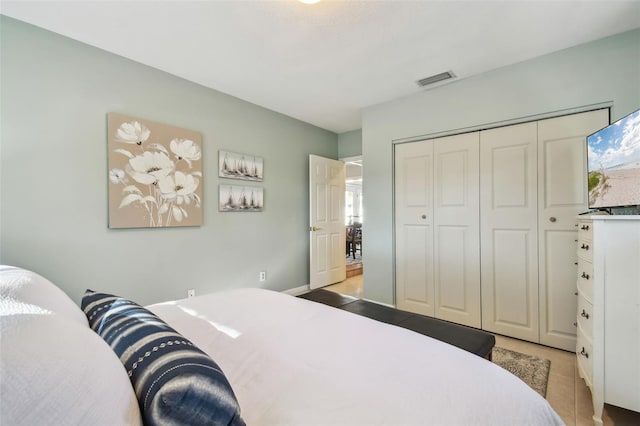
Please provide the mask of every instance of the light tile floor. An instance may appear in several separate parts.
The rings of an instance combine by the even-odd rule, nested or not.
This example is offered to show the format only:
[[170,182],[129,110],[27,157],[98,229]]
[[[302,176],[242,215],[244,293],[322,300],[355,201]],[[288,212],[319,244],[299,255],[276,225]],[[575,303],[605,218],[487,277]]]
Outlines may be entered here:
[[336,292],[341,294],[350,296],[355,297],[359,299],[363,298],[363,275],[355,275],[348,278],[344,281],[325,287],[324,289]]
[[[592,426],[593,409],[590,390],[578,374],[575,354],[568,352],[503,336],[496,335],[496,345],[508,349],[549,359],[551,364],[547,389],[547,399],[554,409],[568,426]],[[606,405],[603,417],[605,426],[640,426],[640,413],[635,412],[612,406]],[[343,282],[325,287],[325,289],[358,298],[363,298],[363,275],[358,275],[349,278]]]

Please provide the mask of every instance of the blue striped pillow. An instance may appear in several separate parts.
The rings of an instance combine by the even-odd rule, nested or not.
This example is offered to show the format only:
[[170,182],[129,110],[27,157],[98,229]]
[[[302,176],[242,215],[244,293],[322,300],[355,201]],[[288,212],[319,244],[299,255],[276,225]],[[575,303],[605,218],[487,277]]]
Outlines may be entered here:
[[146,425],[244,425],[237,400],[229,383],[221,369],[209,356],[151,312],[131,301],[112,295],[87,290],[82,300],[82,309],[87,317],[91,328],[105,340],[120,359],[130,378]]

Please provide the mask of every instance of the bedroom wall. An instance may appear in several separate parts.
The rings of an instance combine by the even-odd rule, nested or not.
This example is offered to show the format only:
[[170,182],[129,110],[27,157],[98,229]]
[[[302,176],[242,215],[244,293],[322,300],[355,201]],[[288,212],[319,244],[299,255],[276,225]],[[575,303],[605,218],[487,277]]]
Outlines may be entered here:
[[[1,125],[0,262],[30,268],[53,280],[78,302],[86,288],[118,293],[144,304],[185,297],[188,288],[195,288],[198,294],[229,288],[262,286],[280,291],[308,284],[309,269],[308,242],[308,154],[338,158],[338,135],[294,119],[30,25],[1,16]],[[203,226],[190,228],[109,230],[107,226],[107,174],[106,113],[118,112],[201,132],[203,141]],[[265,174],[265,208],[263,213],[218,213],[218,184],[236,182],[217,177],[218,149],[264,156]],[[261,284],[257,278],[260,270],[267,270],[267,281]]]
[[596,104],[612,104],[612,120],[617,119],[640,107],[640,30],[634,30],[517,64],[419,93],[410,97],[367,108],[363,112],[363,160],[367,163],[364,172],[364,207],[367,217],[367,266],[364,272],[364,298],[390,304],[394,302],[393,203],[393,141],[487,125],[494,126],[504,121],[521,119]]
[[338,134],[338,150],[339,158],[346,158],[358,156],[362,155],[362,129],[358,129],[348,132]]

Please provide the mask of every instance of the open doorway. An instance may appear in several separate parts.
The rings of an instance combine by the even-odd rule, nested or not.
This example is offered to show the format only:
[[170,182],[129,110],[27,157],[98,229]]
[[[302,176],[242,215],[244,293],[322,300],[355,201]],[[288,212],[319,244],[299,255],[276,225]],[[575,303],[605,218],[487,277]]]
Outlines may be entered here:
[[345,196],[345,226],[347,227],[346,238],[346,251],[347,277],[362,274],[363,262],[362,264],[363,240],[362,226],[364,222],[364,214],[362,206],[363,199],[362,188],[362,172],[363,166],[361,157],[355,157],[347,159],[343,159],[346,167]]
[[363,283],[362,276],[364,267],[363,256],[365,237],[363,230],[365,219],[363,208],[363,165],[362,156],[341,159],[345,164],[346,177],[345,186],[345,225],[346,229],[345,238],[346,280],[324,288],[341,294],[359,298],[363,298]]

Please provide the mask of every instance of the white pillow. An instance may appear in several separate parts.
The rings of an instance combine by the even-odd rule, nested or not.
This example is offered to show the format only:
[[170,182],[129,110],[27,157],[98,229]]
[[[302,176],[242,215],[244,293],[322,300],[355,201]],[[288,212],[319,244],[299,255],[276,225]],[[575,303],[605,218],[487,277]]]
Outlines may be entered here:
[[11,266],[0,265],[0,298],[2,302],[2,309],[4,314],[22,312],[35,312],[48,311],[61,315],[88,327],[87,318],[79,307],[61,289],[45,278],[34,272],[24,269]]
[[129,379],[119,359],[107,344],[91,329],[56,314],[22,314],[0,315],[0,330],[2,337],[0,364],[0,425],[34,425],[38,424],[63,425],[138,425],[142,424],[138,403]]

